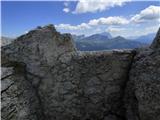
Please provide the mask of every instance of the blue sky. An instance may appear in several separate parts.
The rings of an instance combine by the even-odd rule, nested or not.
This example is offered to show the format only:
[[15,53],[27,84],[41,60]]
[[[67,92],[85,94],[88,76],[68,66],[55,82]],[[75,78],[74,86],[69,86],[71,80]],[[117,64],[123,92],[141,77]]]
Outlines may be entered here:
[[20,1],[10,1],[2,2],[1,6],[2,14],[2,36],[15,37],[25,33],[31,29],[35,28],[37,26],[42,26],[48,24],[54,24],[58,31],[63,32],[68,32],[74,34],[80,34],[91,35],[89,34],[104,32],[104,31],[109,32],[114,36],[121,35],[126,37],[130,36],[134,36],[143,35],[151,33],[156,32],[159,26],[160,18],[160,2],[156,1],[133,1],[119,0],[120,2],[118,4],[117,0],[111,0],[114,2],[106,2],[106,0],[102,0],[102,3],[97,3],[93,0],[88,0],[86,3],[82,0],[77,1],[50,1],[46,2],[42,1],[37,2],[29,1],[24,2]]

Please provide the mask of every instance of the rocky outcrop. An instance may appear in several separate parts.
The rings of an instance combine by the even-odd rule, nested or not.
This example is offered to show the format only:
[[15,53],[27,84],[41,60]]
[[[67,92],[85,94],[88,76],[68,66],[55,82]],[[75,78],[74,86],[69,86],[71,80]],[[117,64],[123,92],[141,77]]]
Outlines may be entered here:
[[[51,89],[47,89],[53,85],[49,83],[54,83],[54,78],[52,78],[52,73],[49,71],[52,70],[56,64],[59,58],[64,56],[73,51],[75,51],[75,47],[73,45],[69,34],[60,35],[51,24],[49,26],[42,27],[44,28],[39,27],[35,30],[30,31],[29,33],[20,37],[16,39],[13,43],[6,46],[2,47],[2,67],[13,67],[13,73],[8,76],[7,72],[3,75],[2,80],[2,86],[7,86],[2,92],[2,119],[7,120],[5,119],[26,120],[42,120],[46,119],[44,109],[48,110],[48,108],[43,108],[45,105],[41,105],[46,103],[46,106],[50,106],[47,102],[43,102],[43,98],[46,99]],[[46,93],[42,91],[45,89]],[[43,96],[44,93],[47,96]],[[69,59],[66,57],[65,60]],[[4,68],[1,70],[5,69],[7,68]],[[40,89],[39,91],[39,87],[41,87]]]
[[139,49],[137,50],[137,54],[134,58],[133,63],[129,76],[128,88],[126,90],[127,95],[126,96],[126,100],[127,114],[128,120],[159,120],[160,118],[160,41],[160,28],[151,46],[151,48]]
[[[70,35],[68,34],[61,34],[56,31],[53,25],[49,25],[44,27],[39,27],[20,37],[10,44],[2,47],[2,91],[1,89],[2,97],[2,120],[159,120],[159,93],[160,89],[159,81],[160,77],[159,74],[160,55],[158,49],[157,45],[151,45],[154,47],[140,50],[119,50],[95,52],[81,52],[77,51]],[[157,44],[157,37],[154,44]]]

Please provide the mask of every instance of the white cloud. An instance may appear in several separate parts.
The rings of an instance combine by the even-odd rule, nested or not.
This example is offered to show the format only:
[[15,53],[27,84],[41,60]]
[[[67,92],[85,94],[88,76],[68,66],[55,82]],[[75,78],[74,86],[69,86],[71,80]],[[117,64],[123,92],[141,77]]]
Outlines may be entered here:
[[[117,16],[103,17],[95,19],[92,19],[83,23],[77,25],[65,24],[61,24],[54,26],[59,30],[64,32],[68,32],[72,33],[90,35],[92,34],[106,31],[111,33],[114,36],[121,35],[126,37],[129,36],[137,36],[147,34],[152,32],[156,32],[159,26],[158,22],[155,22],[159,20],[160,23],[160,6],[154,6],[152,5],[144,9],[137,14],[131,16],[127,16],[130,18],[126,18],[122,16]],[[144,24],[134,24],[137,23],[142,23],[140,22],[144,22]]]
[[69,8],[65,8],[62,10],[66,13],[70,12],[70,9]]
[[152,6],[152,5],[148,7],[141,11],[140,12],[139,14],[134,15],[131,19],[132,22],[139,23],[145,22],[149,21],[158,20],[160,21],[160,6]]
[[76,8],[74,12],[72,13],[80,13],[93,12],[91,13],[99,11],[103,11],[112,7],[116,6],[120,6],[124,5],[124,3],[129,1],[131,0],[79,0],[76,6]]
[[80,25],[74,25],[76,26],[68,24],[63,24],[55,25],[56,28],[64,30],[79,30],[88,29],[91,27],[85,23],[81,23]]
[[158,30],[160,26],[158,25],[156,25],[154,26],[147,27],[143,30],[146,31],[142,33],[144,34],[148,34],[152,32],[152,33],[156,33]]
[[88,24],[92,26],[101,25],[122,25],[127,24],[130,22],[128,20],[123,17],[117,16],[112,17],[102,18],[90,20]]
[[78,25],[62,24],[56,25],[56,28],[63,30],[80,30],[89,29],[94,27],[98,27],[102,25],[115,25],[113,26],[128,24],[129,22],[128,20],[122,17],[116,16],[114,17],[109,17],[96,19],[90,20],[90,21],[86,23],[82,23]]
[[58,24],[60,25],[56,25],[54,26],[58,29],[67,30],[77,30],[77,27],[75,26],[73,26],[69,24]]
[[116,27],[111,27],[113,26],[109,27],[106,29],[106,32],[112,33],[121,32],[126,30],[126,28]]

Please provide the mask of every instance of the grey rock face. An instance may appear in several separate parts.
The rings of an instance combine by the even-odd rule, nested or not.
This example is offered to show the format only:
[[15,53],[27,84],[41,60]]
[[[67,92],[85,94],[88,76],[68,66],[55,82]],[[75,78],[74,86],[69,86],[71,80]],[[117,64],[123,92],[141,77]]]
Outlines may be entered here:
[[78,58],[77,60],[76,58],[76,63],[78,64],[80,76],[79,84],[78,85],[80,93],[79,94],[80,105],[79,106],[81,109],[81,119],[83,120],[88,119],[92,120],[103,119],[108,116],[112,115],[116,117],[119,120],[123,119],[124,117],[123,96],[125,84],[128,78],[127,79],[128,65],[129,67],[134,53],[131,51],[109,51],[107,52],[91,52],[79,53]]
[[151,50],[150,48],[142,49],[137,50],[137,54],[134,59],[134,60],[130,73],[130,79],[128,83],[128,87],[126,90],[127,94],[126,95],[126,102],[127,114],[128,120],[159,120],[160,118],[160,48],[160,42],[159,44],[160,38],[160,32],[159,30],[156,37],[154,40],[152,45],[151,46]]
[[[18,110],[14,115],[16,119],[25,120],[25,119],[29,120],[30,119],[34,120],[44,119],[45,113],[43,110],[43,105],[47,112],[48,108],[44,105],[49,106],[46,100],[42,106],[43,100],[42,98],[46,99],[47,95],[50,94],[51,90],[47,91],[50,86],[53,85],[49,83],[54,83],[54,76],[52,79],[52,73],[50,72],[56,65],[59,58],[65,56],[63,60],[67,60],[71,56],[66,54],[76,50],[73,45],[69,34],[60,35],[51,24],[42,28],[38,28],[29,32],[29,33],[18,38],[11,44],[6,46],[2,47],[2,66],[7,67],[14,67],[14,72],[13,76],[7,76],[3,78],[2,86],[5,86],[6,83],[10,85],[7,81],[15,82],[14,86],[14,90],[6,89],[5,94],[9,92],[9,96],[4,94],[4,101],[2,98],[2,106],[4,102],[4,106],[2,109],[2,115],[6,119],[5,115],[8,116],[8,111],[5,111],[5,108],[10,109],[8,104],[6,104],[7,100],[8,99],[12,101],[8,101],[13,107],[12,102],[13,101],[16,110],[16,106],[23,108],[22,111]],[[12,96],[12,95],[20,93],[19,97],[18,95]],[[21,101],[24,102],[25,105],[22,104]],[[31,105],[31,109],[27,107]],[[35,100],[36,103],[34,103],[34,98]],[[45,94],[43,97],[43,93]],[[3,99],[3,93],[2,96]]]
[[[149,119],[152,120],[156,120],[157,115],[155,118],[153,116],[158,114],[159,106],[159,84],[158,86],[159,79],[158,70],[159,60],[159,52],[151,49],[149,49],[138,52],[133,62],[134,57],[136,52],[133,50],[121,50],[94,52],[77,52],[72,39],[69,34],[59,34],[51,24],[50,26],[40,27],[29,32],[29,33],[18,38],[11,44],[2,47],[2,67],[3,65],[2,74],[2,119],[5,120],[77,120],[126,120],[124,119],[133,120],[148,120],[145,118],[147,113]],[[157,96],[152,102],[152,91]],[[149,89],[145,88],[148,84],[148,80],[152,87]],[[145,58],[149,63],[144,60],[140,61],[138,60]],[[143,67],[147,69],[144,70],[140,69]],[[151,83],[150,80],[153,76],[153,80]],[[128,74],[131,69],[130,76]],[[133,68],[130,67],[133,63]],[[151,105],[155,106],[153,109]],[[148,67],[151,68],[147,70]],[[149,74],[152,76],[147,76]]]
[[[24,74],[21,69],[17,67],[16,70],[12,71],[12,68],[2,68],[2,72],[1,85],[2,86],[1,91],[1,99],[2,103],[1,110],[2,120],[41,120],[42,116],[41,111],[39,104],[39,100],[37,96],[36,97],[36,92],[30,83],[30,81],[27,81]],[[10,72],[5,72],[8,71]]]

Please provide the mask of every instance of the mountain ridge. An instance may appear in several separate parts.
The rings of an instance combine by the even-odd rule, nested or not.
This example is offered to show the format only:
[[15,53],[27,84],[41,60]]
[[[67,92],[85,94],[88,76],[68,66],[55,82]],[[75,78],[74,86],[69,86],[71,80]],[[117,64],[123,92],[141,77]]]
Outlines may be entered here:
[[78,50],[82,51],[86,51],[103,50],[120,49],[131,49],[141,47],[147,46],[149,44],[138,42],[140,41],[129,40],[121,36],[118,36],[110,38],[110,39],[106,36],[99,34],[94,34],[88,37],[83,38],[75,41],[76,45]]

